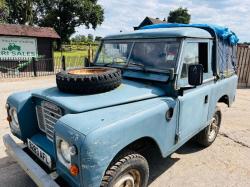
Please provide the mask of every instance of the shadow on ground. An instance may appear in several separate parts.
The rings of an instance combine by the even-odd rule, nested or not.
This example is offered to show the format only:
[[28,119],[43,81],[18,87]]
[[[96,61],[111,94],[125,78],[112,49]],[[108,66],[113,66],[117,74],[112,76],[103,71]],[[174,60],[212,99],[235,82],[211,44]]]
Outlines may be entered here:
[[0,178],[1,184],[0,182],[0,187],[14,187],[12,186],[19,187],[34,187],[36,186],[32,180],[29,177],[21,168],[11,157],[7,156],[8,157],[1,158],[0,161]]
[[[7,156],[8,157],[1,158],[0,161],[0,180],[1,182],[0,187],[2,186],[6,187],[11,186],[20,187],[27,186],[31,187],[36,186],[32,180],[29,177],[20,167],[11,157]],[[180,158],[171,158],[171,156],[170,156],[166,158],[162,158],[161,155],[158,150],[154,150],[152,149],[149,153],[145,155],[149,161],[150,172],[149,183],[150,184],[160,176],[166,171],[171,168],[174,164],[180,160]],[[196,144],[192,142],[189,142],[176,151],[176,153],[181,154],[191,154],[201,150],[203,149]],[[63,183],[62,187],[63,186],[67,186]]]
[[[146,156],[149,161],[150,175],[149,180],[149,184],[150,184],[165,172],[169,169],[177,162],[181,159],[179,158],[172,158],[171,155],[166,158],[162,158],[162,157],[158,150],[154,150],[150,152],[152,153],[147,154]],[[176,151],[176,153],[181,154],[190,154],[203,150],[203,148],[199,146],[199,145],[192,141],[190,141],[188,142]]]

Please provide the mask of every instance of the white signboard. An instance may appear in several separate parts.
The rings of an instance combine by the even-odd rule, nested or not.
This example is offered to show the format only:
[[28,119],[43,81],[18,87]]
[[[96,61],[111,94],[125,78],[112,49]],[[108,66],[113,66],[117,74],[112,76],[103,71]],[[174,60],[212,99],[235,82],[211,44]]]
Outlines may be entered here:
[[7,59],[5,58],[18,59],[28,59],[33,57],[37,57],[37,43],[36,38],[30,38],[14,37],[10,37],[0,36],[0,58]]

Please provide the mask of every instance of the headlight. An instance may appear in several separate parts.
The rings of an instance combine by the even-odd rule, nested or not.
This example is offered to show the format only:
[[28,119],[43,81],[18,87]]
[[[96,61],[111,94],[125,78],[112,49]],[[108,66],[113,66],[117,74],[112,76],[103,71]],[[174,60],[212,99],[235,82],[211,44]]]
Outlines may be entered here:
[[74,156],[76,153],[76,147],[74,145],[70,146],[68,142],[63,139],[59,137],[56,137],[57,150],[57,154],[59,161],[67,167],[69,167],[71,163],[71,156]]
[[10,121],[11,126],[15,128],[15,129],[19,129],[19,125],[17,113],[16,108],[12,107],[11,109],[10,107],[9,114],[11,118],[11,123]]
[[70,157],[69,147],[70,147],[68,143],[66,141],[62,140],[60,142],[59,148],[61,151],[62,156],[65,161],[69,163],[70,163],[71,155]]

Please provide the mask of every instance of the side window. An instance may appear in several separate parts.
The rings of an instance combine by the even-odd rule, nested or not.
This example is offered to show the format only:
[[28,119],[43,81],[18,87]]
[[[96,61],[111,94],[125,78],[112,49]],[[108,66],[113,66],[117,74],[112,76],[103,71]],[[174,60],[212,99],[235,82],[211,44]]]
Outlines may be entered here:
[[192,64],[199,64],[203,65],[203,69],[204,73],[207,73],[208,71],[208,43],[204,43],[190,42],[191,43],[186,43],[183,53],[183,64],[181,74],[181,78],[187,78],[188,76],[188,66]]
[[181,74],[181,78],[186,78],[188,75],[188,66],[192,64],[198,64],[198,43],[187,43],[184,48],[183,59],[183,64]]

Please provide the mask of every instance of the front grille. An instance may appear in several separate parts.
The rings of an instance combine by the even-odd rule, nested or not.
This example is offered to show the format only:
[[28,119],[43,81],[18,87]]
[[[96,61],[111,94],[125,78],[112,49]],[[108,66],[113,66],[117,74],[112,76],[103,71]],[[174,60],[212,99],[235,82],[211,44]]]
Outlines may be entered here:
[[41,104],[36,106],[36,110],[39,129],[44,132],[49,140],[53,141],[54,133],[54,126],[57,121],[61,116],[62,118],[62,109],[57,106],[53,104],[46,101],[42,101]]

